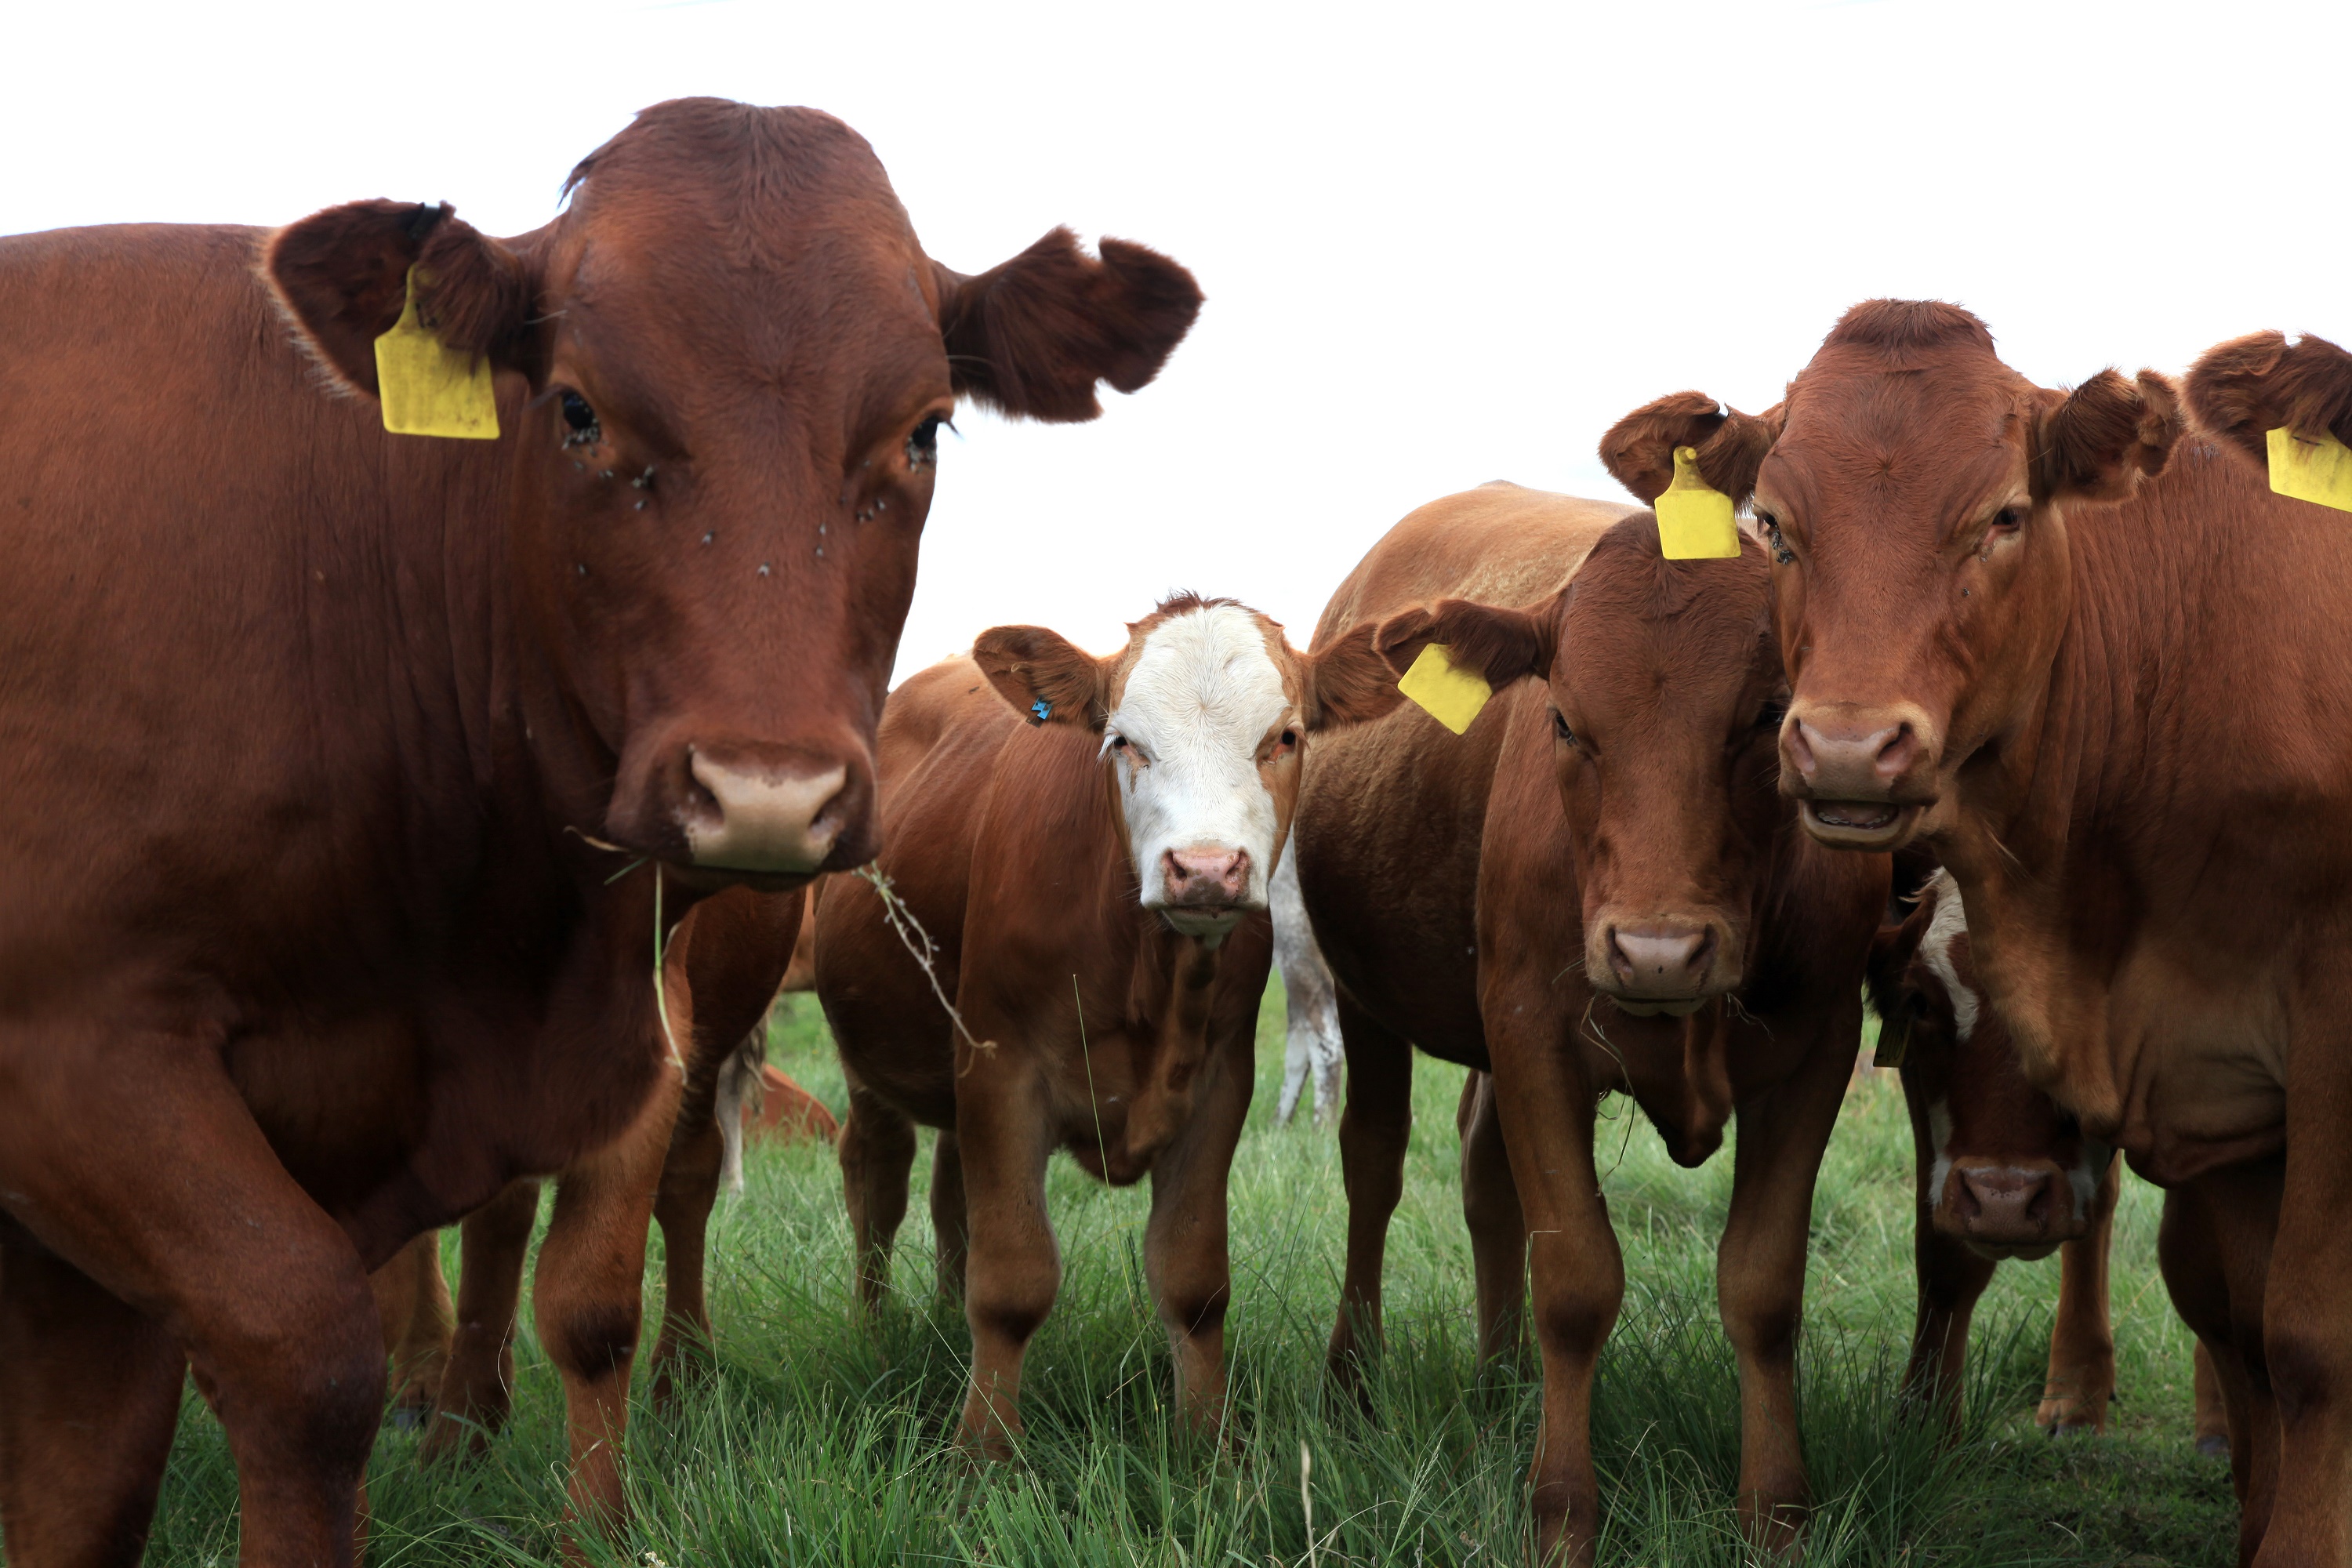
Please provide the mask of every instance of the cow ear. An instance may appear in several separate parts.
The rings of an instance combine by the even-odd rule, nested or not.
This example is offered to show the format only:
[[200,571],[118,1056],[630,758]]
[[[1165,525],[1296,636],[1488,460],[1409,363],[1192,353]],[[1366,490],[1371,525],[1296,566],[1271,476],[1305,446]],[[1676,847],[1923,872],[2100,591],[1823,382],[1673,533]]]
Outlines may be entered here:
[[1309,654],[1294,654],[1302,673],[1304,721],[1310,732],[1372,721],[1386,715],[1403,700],[1393,672],[1377,646],[1378,624],[1366,621],[1356,626],[1325,647]]
[[1874,935],[1865,967],[1865,988],[1871,1006],[1884,1023],[1893,1022],[1904,1010],[1909,994],[1905,977],[1932,916],[1932,904],[1923,898],[1902,921],[1882,924]]
[[1150,383],[1193,322],[1203,298],[1191,272],[1163,255],[1131,242],[1105,237],[1097,257],[1087,256],[1069,229],[1057,227],[1016,257],[978,276],[967,277],[933,263],[940,294],[940,321],[954,391],[1012,415],[1055,422],[1086,421],[1100,415],[1097,381],[1129,394]]
[[2283,333],[2265,331],[2215,346],[2200,358],[2184,378],[2182,392],[2190,415],[2200,429],[2267,468],[2267,432],[2282,426],[2308,437],[2325,434],[2352,445],[2352,354],[2328,341],[2306,335],[2291,346]]
[[1377,646],[1392,670],[1400,675],[1409,670],[1424,647],[1434,643],[1445,647],[1450,665],[1476,671],[1496,689],[1528,675],[1547,679],[1554,658],[1557,625],[1570,590],[1564,588],[1551,601],[1526,609],[1493,606],[1454,598],[1403,611],[1384,622],[1378,630]]
[[1684,392],[1661,398],[1622,417],[1602,438],[1599,455],[1611,474],[1645,505],[1654,503],[1673,479],[1675,449],[1685,446],[1696,448],[1698,469],[1710,486],[1730,497],[1736,509],[1746,504],[1753,491],[1759,470],[1780,432],[1783,422],[1782,405],[1776,405],[1759,416],[1741,413],[1702,393]]
[[1085,653],[1051,630],[1025,625],[990,628],[976,638],[971,656],[999,694],[1033,724],[1056,723],[1080,726],[1099,732],[1104,729],[1108,713],[1108,689],[1110,663]]
[[455,217],[451,206],[372,200],[326,209],[278,231],[268,243],[263,269],[280,302],[317,355],[343,382],[373,396],[378,393],[374,343],[402,315],[413,267],[420,320],[448,349],[488,356],[497,365],[523,372],[535,384],[544,377],[533,353],[536,281],[525,258]]
[[2128,496],[2142,476],[2152,477],[2162,470],[2183,424],[2179,398],[2169,381],[2150,370],[2129,381],[2110,368],[2067,394],[2045,391],[2037,424],[2032,479],[2035,500],[2117,500]]

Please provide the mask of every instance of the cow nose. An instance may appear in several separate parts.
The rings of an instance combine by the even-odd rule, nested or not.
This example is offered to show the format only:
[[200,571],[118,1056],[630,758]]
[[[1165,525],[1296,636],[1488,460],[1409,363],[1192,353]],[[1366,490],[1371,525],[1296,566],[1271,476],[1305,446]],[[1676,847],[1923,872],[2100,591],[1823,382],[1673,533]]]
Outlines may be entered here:
[[1166,850],[1162,863],[1163,883],[1167,902],[1178,905],[1231,905],[1242,902],[1247,890],[1249,859],[1246,851],[1216,847]]
[[1816,725],[1801,718],[1792,726],[1787,747],[1790,763],[1817,798],[1854,799],[1883,799],[1919,756],[1921,745],[1912,722],[1904,721],[1866,730]]
[[2021,1243],[2042,1239],[2051,1232],[2053,1217],[2052,1173],[2012,1166],[1962,1163],[1957,1170],[1960,1179],[1953,1197],[1955,1215],[1964,1235],[1998,1243]]
[[842,764],[816,773],[735,765],[696,752],[688,758],[688,773],[706,798],[691,804],[681,815],[694,864],[716,868],[769,874],[809,874],[819,870],[835,847],[845,826],[846,770]]
[[1696,994],[1703,986],[1717,944],[1713,929],[1683,930],[1612,926],[1609,935],[1608,956],[1612,975],[1623,991],[1633,996],[1681,998]]

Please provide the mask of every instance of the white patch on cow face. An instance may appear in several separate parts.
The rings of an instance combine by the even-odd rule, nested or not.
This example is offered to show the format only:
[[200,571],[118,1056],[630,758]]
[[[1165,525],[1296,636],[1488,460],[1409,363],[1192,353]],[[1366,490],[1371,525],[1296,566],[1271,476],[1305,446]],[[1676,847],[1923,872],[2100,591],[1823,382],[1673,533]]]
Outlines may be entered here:
[[1940,1207],[1954,1162],[1948,1148],[1953,1132],[1953,1124],[1947,1101],[1939,1100],[1932,1102],[1927,1110],[1931,1145],[1934,1154],[1928,1192],[1933,1205]]
[[[1259,617],[1238,605],[1218,605],[1171,616],[1149,632],[1106,725],[1106,747],[1115,757],[1120,804],[1145,907],[1162,910],[1176,929],[1198,935],[1222,935],[1247,910],[1265,909],[1277,837],[1285,827],[1259,767],[1262,750],[1290,715],[1291,705]],[[1239,895],[1228,909],[1190,910],[1172,905],[1165,872],[1171,854],[1244,856],[1237,875]]]
[[1933,916],[1919,946],[1919,955],[1943,984],[1953,1011],[1957,1041],[1964,1046],[1970,1040],[1979,1015],[1980,1001],[1976,992],[1959,980],[1952,950],[1956,940],[1967,934],[1966,915],[1958,889],[1947,872],[1939,870],[1927,884],[1923,893],[1935,900]]

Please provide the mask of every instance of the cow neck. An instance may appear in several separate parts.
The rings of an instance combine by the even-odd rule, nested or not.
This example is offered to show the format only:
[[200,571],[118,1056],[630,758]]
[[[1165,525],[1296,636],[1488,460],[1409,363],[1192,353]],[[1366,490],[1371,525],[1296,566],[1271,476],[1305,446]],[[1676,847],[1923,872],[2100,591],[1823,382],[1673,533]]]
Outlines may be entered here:
[[2121,1121],[2135,1044],[2109,1038],[2106,996],[2132,923],[2122,918],[2085,921],[2070,914],[2070,896],[2089,886],[2108,887],[2117,870],[2110,852],[2117,836],[2162,843],[2177,824],[2179,756],[2160,756],[2182,710],[2187,683],[2236,651],[2201,642],[2193,659],[2175,647],[2184,628],[2202,625],[2211,580],[2236,540],[2200,500],[2213,458],[2185,452],[2131,501],[2110,507],[2078,506],[2065,520],[2069,554],[2069,611],[2046,678],[2021,721],[1960,770],[1960,812],[1937,848],[1962,891],[1978,979],[2011,1029],[2031,1079],[2075,1110],[2095,1137],[2111,1134]]

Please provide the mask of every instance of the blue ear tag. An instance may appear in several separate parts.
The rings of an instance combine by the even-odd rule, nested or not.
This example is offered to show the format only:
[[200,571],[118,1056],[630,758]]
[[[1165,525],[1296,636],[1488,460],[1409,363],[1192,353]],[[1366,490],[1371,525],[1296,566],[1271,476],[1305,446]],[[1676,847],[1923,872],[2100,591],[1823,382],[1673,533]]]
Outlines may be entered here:
[[1032,704],[1029,710],[1034,714],[1036,721],[1042,723],[1051,718],[1052,707],[1049,701],[1040,699]]

